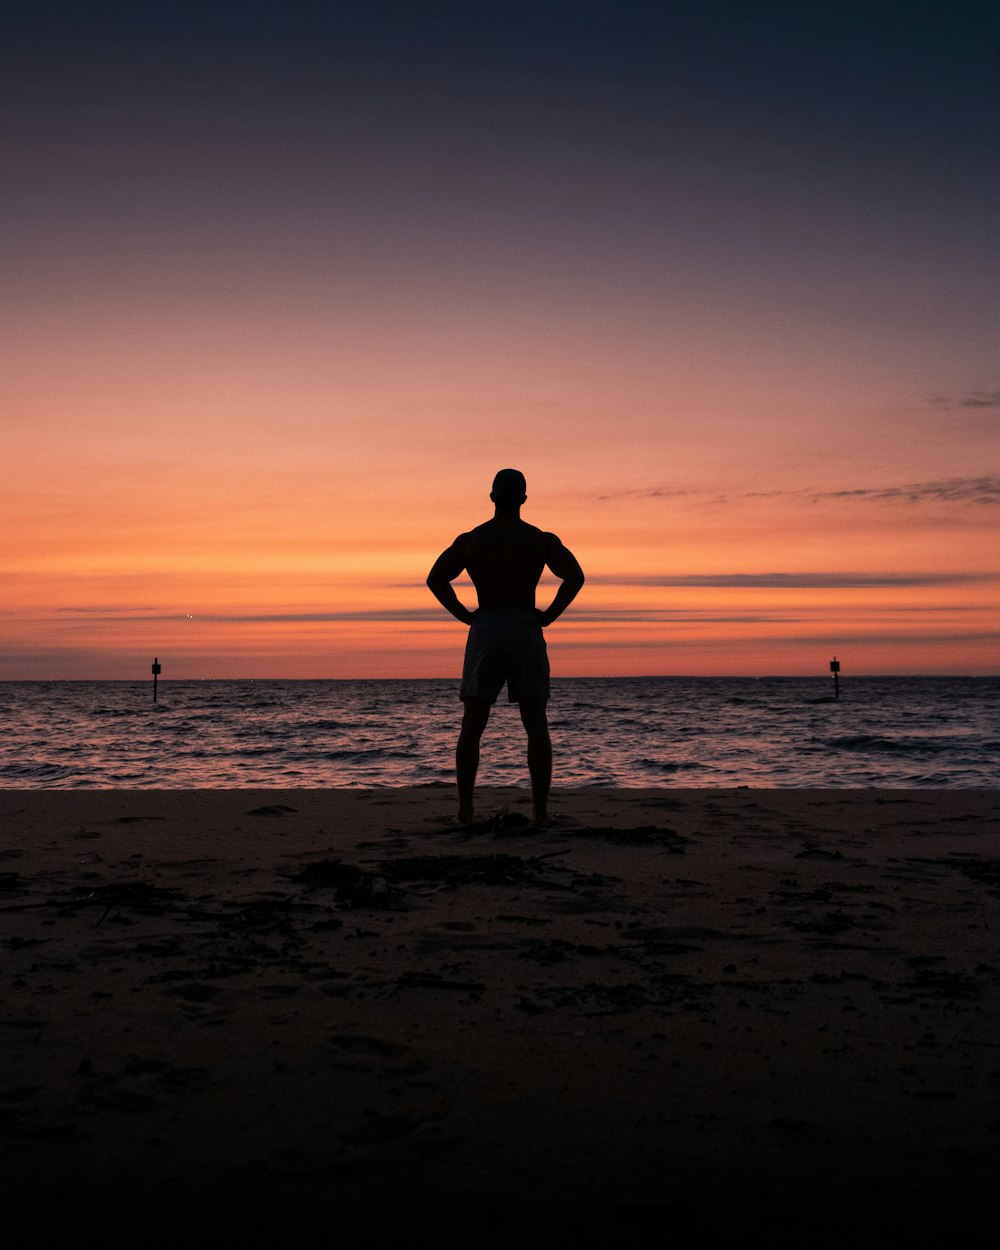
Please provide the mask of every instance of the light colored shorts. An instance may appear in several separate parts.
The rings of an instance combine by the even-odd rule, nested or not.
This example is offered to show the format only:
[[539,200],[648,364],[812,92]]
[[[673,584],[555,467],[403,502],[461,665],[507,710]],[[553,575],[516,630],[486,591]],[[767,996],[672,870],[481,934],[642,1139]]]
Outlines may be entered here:
[[515,703],[528,698],[549,699],[549,665],[543,631],[534,610],[522,608],[486,608],[478,611],[470,628],[466,647],[460,698],[484,698],[494,704],[506,682],[509,702]]

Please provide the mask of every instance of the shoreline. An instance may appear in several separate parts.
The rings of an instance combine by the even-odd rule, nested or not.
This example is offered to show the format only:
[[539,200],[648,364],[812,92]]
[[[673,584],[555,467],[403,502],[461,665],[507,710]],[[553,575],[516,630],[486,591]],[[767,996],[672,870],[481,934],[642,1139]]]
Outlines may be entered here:
[[9,1227],[62,1233],[92,1224],[104,1238],[152,1238],[239,1236],[255,1245],[314,1232],[387,1246],[423,1227],[441,1244],[603,1244],[755,1233],[825,1245],[937,1231],[950,1237],[990,1209],[1000,1149],[1000,958],[1000,791],[979,789],[555,789],[550,830],[528,830],[529,790],[482,788],[477,827],[456,826],[452,787],[431,785],[395,790],[7,790],[0,792],[0,1033],[7,1053],[0,1099],[0,1190]]

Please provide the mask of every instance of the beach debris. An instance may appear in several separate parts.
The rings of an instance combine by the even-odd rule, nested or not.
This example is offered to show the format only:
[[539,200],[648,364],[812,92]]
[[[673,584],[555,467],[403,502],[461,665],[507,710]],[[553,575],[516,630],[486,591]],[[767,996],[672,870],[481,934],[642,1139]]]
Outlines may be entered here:
[[398,989],[417,988],[424,988],[443,989],[468,992],[482,992],[487,988],[483,983],[474,981],[466,981],[445,977],[436,973],[417,971],[406,971],[397,978],[396,984]]
[[532,884],[549,888],[560,888],[559,884],[544,876],[542,870],[545,861],[557,853],[526,858],[502,853],[479,855],[462,855],[458,854],[426,855],[383,861],[380,866],[384,874],[391,880],[405,881],[435,882],[449,889],[468,884],[495,886]]
[[320,860],[287,874],[289,879],[312,888],[331,888],[336,890],[338,902],[343,907],[404,907],[399,886],[403,883],[431,883],[445,889],[472,884],[489,886],[532,885],[552,890],[572,888],[543,873],[545,861],[566,854],[563,850],[545,854],[526,858],[502,853],[478,855],[447,854],[414,856],[381,861],[375,870],[369,870],[334,859]]
[[842,911],[838,911],[799,919],[785,919],[778,922],[782,926],[806,933],[815,933],[823,935],[834,935],[845,931],[856,926],[856,921]]
[[207,1002],[217,997],[220,992],[219,987],[207,984],[203,982],[189,981],[185,984],[168,987],[164,993],[181,998],[188,1002],[195,1003]]
[[683,854],[685,845],[691,840],[670,828],[650,825],[628,828],[618,828],[607,826],[587,826],[575,828],[567,832],[565,836],[573,840],[584,838],[600,839],[621,845],[636,846],[655,846],[676,854]]
[[51,900],[53,904],[62,912],[74,912],[85,907],[102,906],[104,910],[98,923],[104,919],[112,908],[137,911],[143,914],[160,914],[175,911],[185,896],[179,889],[160,887],[147,882],[137,881],[133,882],[107,883],[102,885],[73,887],[71,897]]
[[[698,952],[705,950],[704,945],[696,944],[698,940],[711,939],[721,939],[727,936],[720,931],[705,928],[682,926],[652,926],[630,925],[626,931],[629,938],[644,948],[647,953],[656,955]],[[696,939],[695,944],[689,939]]]
[[644,987],[636,983],[606,984],[591,981],[580,986],[536,987],[535,993],[538,997],[552,1000],[556,1006],[571,1009],[574,1014],[585,1016],[604,1016],[631,1012],[655,1001]]
[[511,832],[524,832],[533,827],[533,822],[524,814],[510,809],[507,805],[500,810],[481,820],[461,825],[461,830],[467,837],[476,834],[487,834],[500,835]]
[[273,930],[288,931],[292,926],[292,922],[296,913],[320,911],[315,904],[304,902],[289,896],[274,897],[253,899],[237,906],[234,912],[216,917],[226,926],[252,930]]
[[[547,965],[565,960],[572,953],[576,953],[581,950],[576,943],[562,939],[545,939],[527,939],[518,957],[531,960],[538,963]],[[587,946],[584,953],[596,953],[596,948]]]
[[988,859],[969,853],[954,853],[947,857],[932,858],[908,856],[903,857],[905,862],[932,865],[957,870],[970,879],[985,886],[991,893],[1000,894],[1000,859]]
[[931,998],[953,1001],[959,1000],[974,1001],[982,999],[982,990],[975,977],[967,972],[921,966],[917,958],[911,958],[908,962],[914,969],[913,975],[900,985],[900,989],[910,991],[910,1002],[916,999]]
[[391,1059],[398,1058],[407,1053],[409,1049],[406,1045],[388,1041],[367,1035],[355,1034],[336,1034],[327,1039],[329,1044],[339,1050],[374,1058]]
[[362,906],[373,907],[390,907],[396,902],[384,872],[372,872],[336,859],[324,859],[305,866],[293,873],[286,874],[290,880],[314,888],[335,890],[339,906],[350,908]]
[[280,817],[290,813],[294,813],[298,810],[285,804],[274,804],[272,805],[264,805],[247,811],[245,815],[258,816],[271,816]]

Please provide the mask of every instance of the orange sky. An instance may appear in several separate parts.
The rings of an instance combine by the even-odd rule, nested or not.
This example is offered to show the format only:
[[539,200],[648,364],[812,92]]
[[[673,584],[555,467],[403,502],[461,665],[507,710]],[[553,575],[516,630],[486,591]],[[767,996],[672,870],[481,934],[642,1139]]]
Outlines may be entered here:
[[[629,43],[619,51],[634,86],[595,100],[586,81],[544,77],[547,107],[534,131],[523,124],[543,81],[522,80],[517,109],[458,81],[471,110],[444,111],[431,75],[404,99],[378,98],[349,83],[335,102],[287,70],[280,107],[260,105],[258,81],[236,65],[216,94],[186,95],[194,70],[174,78],[189,31],[175,30],[177,59],[115,83],[60,97],[55,62],[50,95],[24,104],[27,135],[7,160],[12,196],[8,277],[0,294],[0,404],[5,415],[0,522],[0,679],[145,677],[156,653],[167,677],[451,676],[459,670],[464,633],[422,585],[432,560],[460,531],[489,517],[489,481],[499,467],[520,467],[529,482],[525,519],[561,535],[590,578],[578,602],[548,633],[555,674],[817,674],[836,652],[848,673],[996,674],[1000,570],[995,520],[1000,502],[996,235],[981,149],[962,151],[962,96],[980,68],[957,59],[936,100],[884,100],[885,134],[874,111],[818,120],[819,95],[784,113],[756,79],[730,108],[722,97],[655,96],[665,127],[645,130],[655,98]],[[912,162],[887,131],[920,123],[923,108],[944,119],[939,145]],[[25,91],[46,85],[38,63],[25,61]]]

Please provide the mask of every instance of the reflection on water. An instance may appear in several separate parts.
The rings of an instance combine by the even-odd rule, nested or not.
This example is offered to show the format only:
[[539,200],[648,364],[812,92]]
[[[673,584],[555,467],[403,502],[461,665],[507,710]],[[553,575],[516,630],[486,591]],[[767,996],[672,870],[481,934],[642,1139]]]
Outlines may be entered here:
[[[841,681],[842,699],[833,703],[824,679],[582,678],[555,680],[550,715],[556,755],[556,784],[592,786],[996,786],[1000,780],[1000,678],[860,678]],[[156,706],[148,682],[0,682],[0,782],[8,788],[139,787],[377,786],[450,782],[460,706],[454,681],[249,681],[161,682]],[[516,709],[500,702],[484,737],[480,783],[527,785],[523,737]]]

